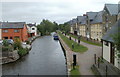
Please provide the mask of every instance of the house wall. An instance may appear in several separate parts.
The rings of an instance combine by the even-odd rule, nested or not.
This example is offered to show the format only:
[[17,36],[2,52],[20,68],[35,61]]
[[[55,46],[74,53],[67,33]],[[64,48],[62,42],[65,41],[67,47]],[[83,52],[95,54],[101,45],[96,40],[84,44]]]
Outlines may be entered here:
[[102,31],[102,24],[100,23],[96,24],[91,24],[91,38],[97,40],[97,38],[100,42],[102,37],[103,36]]
[[28,36],[27,27],[26,24],[22,30],[22,41],[27,41],[28,40]]
[[86,37],[86,29],[85,25],[80,25],[79,27],[80,35],[82,35],[82,36]]
[[[4,37],[8,37],[8,39],[12,39],[9,37],[12,37],[13,41],[15,37],[20,37],[18,38],[22,40],[22,29],[2,29],[2,39],[4,39]],[[8,30],[8,32],[3,32],[3,30]],[[19,32],[14,32],[14,30],[19,30]]]
[[109,42],[107,47],[105,44],[105,41],[103,41],[103,58],[109,62],[110,62],[110,44]]
[[74,33],[73,26],[71,26],[70,29],[70,33]]
[[[33,26],[31,27],[27,26],[28,32],[31,33],[35,33],[35,37],[37,34],[37,27]],[[34,28],[34,30],[31,29]]]
[[[104,32],[103,31],[104,35],[110,28],[111,30],[111,28],[116,22],[118,18],[117,15],[110,15],[109,11],[105,8],[104,7],[104,11],[102,16],[103,20],[103,24],[104,22],[103,26],[104,26],[103,30]],[[105,26],[108,25],[108,26],[105,30]],[[107,21],[106,19],[107,16]]]
[[[22,41],[24,41],[28,40],[27,29],[25,25],[23,29],[22,28],[16,29],[2,29],[2,39],[4,39],[4,37],[8,37],[8,39],[11,39],[11,36],[14,41],[15,37],[20,37],[18,38]],[[8,32],[3,32],[3,30],[8,30]],[[19,30],[19,32],[14,32],[14,30]]]

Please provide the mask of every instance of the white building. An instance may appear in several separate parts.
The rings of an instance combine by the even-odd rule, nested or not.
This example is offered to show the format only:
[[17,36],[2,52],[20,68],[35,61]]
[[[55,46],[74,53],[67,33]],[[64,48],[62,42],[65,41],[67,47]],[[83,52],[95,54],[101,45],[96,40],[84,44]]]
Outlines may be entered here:
[[37,29],[36,24],[27,24],[28,34],[29,37],[36,36],[37,34]]
[[103,37],[102,39],[102,43],[103,45],[102,46],[103,58],[108,61],[108,62],[113,64],[114,65],[118,68],[120,69],[120,58],[116,55],[120,54],[120,53],[117,52],[115,47],[114,42],[112,35],[114,35],[118,33],[119,35],[120,31],[119,29],[120,27],[120,20],[118,20],[118,22],[114,25],[112,27]]

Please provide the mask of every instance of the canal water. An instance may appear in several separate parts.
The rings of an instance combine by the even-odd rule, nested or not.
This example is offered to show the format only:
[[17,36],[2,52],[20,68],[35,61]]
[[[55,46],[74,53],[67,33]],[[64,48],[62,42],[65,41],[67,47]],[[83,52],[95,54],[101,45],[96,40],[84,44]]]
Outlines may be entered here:
[[22,75],[65,75],[67,74],[66,67],[66,62],[64,54],[59,42],[60,41],[55,41],[52,36],[43,36],[45,37],[41,37],[35,40],[32,45],[32,48],[28,55],[25,56],[19,60],[14,63],[6,64],[2,66],[2,71],[3,75],[19,75],[17,74]]

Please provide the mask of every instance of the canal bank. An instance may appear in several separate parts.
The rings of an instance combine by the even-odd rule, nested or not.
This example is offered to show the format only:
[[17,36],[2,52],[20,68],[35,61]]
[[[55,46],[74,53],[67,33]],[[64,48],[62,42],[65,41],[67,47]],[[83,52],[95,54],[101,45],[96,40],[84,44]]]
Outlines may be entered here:
[[71,69],[72,65],[71,65],[73,62],[73,57],[72,59],[73,52],[71,52],[71,50],[65,43],[61,38],[59,35],[59,40],[62,48],[65,54],[67,67],[67,72],[68,76],[70,76],[70,72],[72,68]]
[[24,48],[27,48],[27,53],[22,56],[21,57],[18,53],[18,50],[13,50],[15,51],[9,53],[12,55],[8,57],[4,57],[0,58],[1,62],[0,64],[3,64],[1,65],[5,64],[12,63],[18,60],[24,56],[27,56],[25,55],[29,54],[29,52],[32,48],[31,44],[36,40],[34,39],[40,38],[40,36],[34,36],[36,37],[32,37],[29,41],[30,41],[30,45],[28,44],[22,44],[23,49]]
[[43,36],[45,37],[37,38],[32,44],[32,48],[29,53],[30,54],[23,57],[14,63],[10,63],[10,64],[3,65],[2,70],[3,68],[3,75],[19,75],[17,74],[22,75],[67,75],[66,70],[67,72],[66,67],[66,62],[63,51],[60,45],[59,41],[55,41],[52,36]]

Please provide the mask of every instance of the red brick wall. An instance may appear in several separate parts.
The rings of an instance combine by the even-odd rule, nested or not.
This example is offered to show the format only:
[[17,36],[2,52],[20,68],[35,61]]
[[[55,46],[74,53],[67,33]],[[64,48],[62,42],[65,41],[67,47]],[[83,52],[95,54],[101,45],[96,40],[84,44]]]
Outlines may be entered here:
[[[19,37],[21,41],[25,41],[28,40],[27,29],[25,25],[23,29],[22,28],[20,29],[2,29],[2,39],[4,39],[4,37],[8,37],[9,40],[10,38],[11,36],[14,41],[15,36],[18,36]],[[8,32],[3,32],[3,30],[8,30]],[[14,32],[14,30],[19,30],[19,32]]]
[[28,40],[28,36],[27,27],[26,24],[22,30],[22,40],[24,41]]

